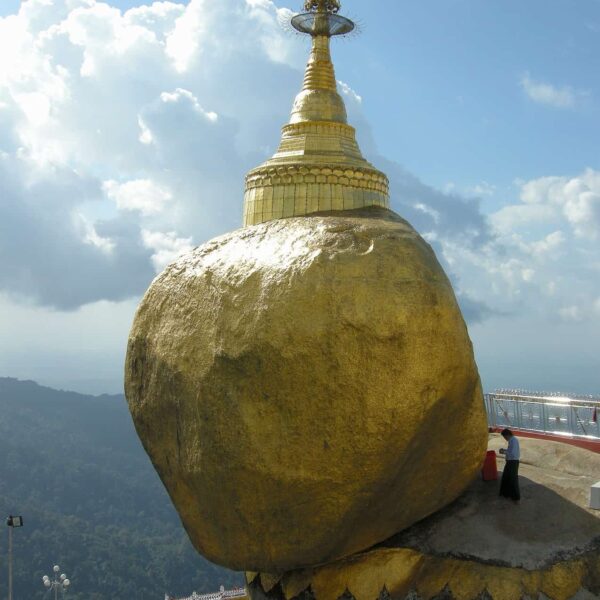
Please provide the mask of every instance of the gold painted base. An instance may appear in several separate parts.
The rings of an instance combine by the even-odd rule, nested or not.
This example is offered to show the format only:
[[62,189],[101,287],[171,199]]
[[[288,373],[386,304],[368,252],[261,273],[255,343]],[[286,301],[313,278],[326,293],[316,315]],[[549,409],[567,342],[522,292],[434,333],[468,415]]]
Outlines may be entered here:
[[381,548],[346,560],[309,571],[289,574],[279,579],[269,575],[247,573],[248,596],[252,600],[296,600],[352,600],[513,600],[547,598],[554,600],[589,599],[600,598],[600,553],[595,551],[576,559],[559,563],[545,569],[531,570],[490,565],[475,561],[432,556],[405,548]]

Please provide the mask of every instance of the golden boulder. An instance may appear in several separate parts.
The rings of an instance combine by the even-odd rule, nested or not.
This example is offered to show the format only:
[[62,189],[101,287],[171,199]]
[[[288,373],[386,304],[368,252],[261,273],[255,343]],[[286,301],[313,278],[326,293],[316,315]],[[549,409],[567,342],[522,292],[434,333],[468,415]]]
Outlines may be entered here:
[[167,489],[197,550],[209,559],[231,568],[274,573],[332,561],[370,547],[452,502],[464,491],[481,465],[487,442],[486,422],[479,379],[468,334],[450,284],[430,247],[405,220],[385,208],[369,208],[270,221],[219,237],[172,263],[152,284],[140,305],[131,331],[126,364],[126,394],[138,433]]

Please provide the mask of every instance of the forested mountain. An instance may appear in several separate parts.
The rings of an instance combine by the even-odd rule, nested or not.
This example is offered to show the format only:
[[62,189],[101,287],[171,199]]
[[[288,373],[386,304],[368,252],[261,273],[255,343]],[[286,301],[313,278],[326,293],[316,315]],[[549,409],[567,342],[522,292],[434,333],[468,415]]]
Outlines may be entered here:
[[165,592],[180,597],[193,592],[217,591],[221,583],[227,587],[242,583],[242,576],[211,564],[194,551],[163,487],[137,437],[123,396],[88,396],[46,388],[29,381],[0,378],[0,512],[3,541],[0,547],[0,598],[6,595],[7,564],[5,515],[23,515],[25,526],[14,531],[14,600],[41,600],[48,596],[41,579],[44,574],[52,575],[52,565],[58,563],[73,583],[65,597],[73,600],[163,600]]

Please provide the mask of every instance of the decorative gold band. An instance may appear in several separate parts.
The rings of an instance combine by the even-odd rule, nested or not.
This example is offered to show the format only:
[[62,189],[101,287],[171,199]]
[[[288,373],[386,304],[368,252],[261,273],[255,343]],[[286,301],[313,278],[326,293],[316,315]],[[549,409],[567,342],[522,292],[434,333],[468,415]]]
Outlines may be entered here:
[[334,134],[354,141],[356,132],[353,126],[343,123],[332,121],[306,121],[302,122],[285,124],[282,128],[282,133],[284,137],[296,137],[300,135],[313,134],[319,135],[325,133]]
[[386,176],[377,170],[366,168],[341,168],[335,165],[301,166],[293,166],[267,167],[255,169],[247,175],[244,205],[244,226],[252,225],[279,218],[302,216],[313,213],[337,210],[348,210],[372,206],[389,207],[389,184]]
[[375,190],[389,195],[389,186],[388,179],[382,172],[368,168],[340,168],[340,165],[323,165],[313,166],[291,165],[277,166],[259,167],[249,172],[246,177],[246,190],[264,186],[288,185],[293,184],[321,183],[338,184],[359,189]]

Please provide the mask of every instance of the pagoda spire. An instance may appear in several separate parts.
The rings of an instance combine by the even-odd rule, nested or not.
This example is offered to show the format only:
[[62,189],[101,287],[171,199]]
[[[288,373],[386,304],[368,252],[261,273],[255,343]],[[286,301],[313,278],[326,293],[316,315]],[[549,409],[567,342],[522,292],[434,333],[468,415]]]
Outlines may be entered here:
[[330,50],[330,37],[349,34],[355,27],[353,22],[338,14],[341,3],[337,0],[307,0],[304,5],[305,12],[294,16],[290,22],[297,31],[311,36],[312,44],[302,89],[294,101],[289,122],[282,130],[282,139],[278,150],[273,157],[247,174],[244,204],[244,225],[251,225],[274,219],[322,212],[347,210],[372,206],[389,207],[388,178],[364,159],[356,141],[354,128],[347,124],[347,114],[343,99],[338,92]]

